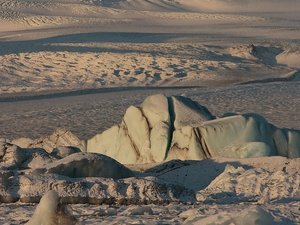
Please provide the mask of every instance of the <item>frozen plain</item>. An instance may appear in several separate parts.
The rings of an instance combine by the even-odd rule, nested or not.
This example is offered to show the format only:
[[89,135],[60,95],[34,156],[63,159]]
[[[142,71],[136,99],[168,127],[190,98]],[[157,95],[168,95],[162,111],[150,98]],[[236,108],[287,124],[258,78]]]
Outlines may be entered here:
[[[119,122],[126,109],[131,105],[138,105],[149,95],[159,93],[170,95],[185,95],[208,107],[214,114],[220,116],[226,112],[244,113],[253,112],[261,114],[276,126],[299,129],[300,92],[299,69],[299,28],[298,1],[269,1],[264,1],[200,1],[154,1],[126,1],[78,2],[1,1],[1,69],[0,137],[11,139],[22,137],[38,138],[49,134],[59,127],[65,127],[82,139],[88,138]],[[204,215],[208,221],[200,221],[199,224],[219,224],[231,218],[235,211],[249,210],[252,205],[261,204],[267,211],[275,216],[275,222],[270,224],[299,224],[299,199],[293,199],[289,202],[271,203],[267,201],[226,204],[206,204],[200,203],[193,205],[175,204],[151,205],[140,210],[138,206],[113,206],[71,205],[76,218],[84,224],[114,223],[119,224],[182,224],[186,219]],[[1,205],[2,220],[9,224],[25,223],[33,213],[35,205],[22,203]],[[284,167],[285,159],[278,158],[278,167],[266,166],[267,170],[281,171]],[[291,161],[292,168],[287,170],[288,177],[297,174],[298,161]],[[224,172],[225,167],[218,168],[217,164],[224,165],[217,160],[216,166],[212,170]],[[136,86],[123,92],[118,86]],[[251,171],[249,175],[262,173],[265,177],[265,171]],[[75,89],[86,89],[78,93],[69,92]],[[161,88],[138,88],[144,86],[158,86]],[[252,167],[259,169],[265,167],[260,164]],[[220,221],[216,222],[214,215],[220,216]],[[100,89],[107,87],[117,87],[113,89]],[[244,179],[237,177],[236,183]],[[265,159],[253,159],[258,162]]]

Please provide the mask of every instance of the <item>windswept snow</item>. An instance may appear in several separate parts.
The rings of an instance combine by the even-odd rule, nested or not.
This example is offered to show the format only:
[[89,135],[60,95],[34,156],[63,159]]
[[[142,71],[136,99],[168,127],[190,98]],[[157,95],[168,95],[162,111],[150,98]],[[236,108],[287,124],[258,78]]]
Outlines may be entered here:
[[[31,92],[125,86],[182,86],[210,86],[234,84],[271,78],[282,78],[299,68],[297,61],[299,53],[299,31],[299,4],[298,0],[278,1],[265,0],[261,1],[234,0],[236,1],[216,0],[211,1],[183,0],[174,1],[164,0],[81,1],[77,0],[61,1],[21,0],[2,0],[0,4],[0,73],[2,77],[0,84],[0,94]],[[230,48],[238,48],[231,53]]]
[[[81,35],[83,39],[96,37],[91,43],[55,43],[68,41],[73,42],[72,39],[77,37],[71,35],[68,40],[56,40],[46,39],[35,42],[23,42],[17,45],[19,50],[14,49],[17,43],[3,43],[2,54],[0,52],[0,61],[3,65],[0,69],[3,79],[1,80],[0,93],[6,93],[74,89],[125,86],[139,86],[143,85],[152,86],[182,85],[187,86],[222,86],[230,84],[236,84],[251,81],[257,81],[270,78],[280,78],[297,71],[297,60],[298,50],[293,50],[292,46],[269,46],[261,45],[253,46],[246,44],[229,47],[225,46],[216,47],[192,43],[171,44],[163,43],[152,44],[112,43],[100,43],[102,34]],[[145,35],[136,34],[129,37],[140,39],[149,37],[151,40],[151,35]],[[112,34],[107,37],[117,37]]]

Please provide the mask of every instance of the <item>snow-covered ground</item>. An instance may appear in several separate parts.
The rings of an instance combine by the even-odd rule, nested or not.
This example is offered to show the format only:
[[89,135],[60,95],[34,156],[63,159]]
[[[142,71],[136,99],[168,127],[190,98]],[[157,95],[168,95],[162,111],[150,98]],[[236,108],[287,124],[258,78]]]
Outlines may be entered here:
[[[70,206],[76,218],[83,224],[112,224],[116,225],[121,224],[143,224],[147,225],[170,224],[178,225],[183,223],[187,220],[197,216],[203,218],[201,219],[207,218],[209,222],[213,222],[216,221],[216,216],[220,216],[219,222],[233,215],[235,216],[242,212],[255,208],[256,204],[250,203],[240,203],[242,204],[220,205],[205,205],[201,204],[192,206],[181,204],[155,205],[121,206],[115,206],[103,205],[99,206],[83,204],[72,205]],[[290,225],[299,224],[299,202],[295,202],[291,203],[286,203],[268,204],[261,207],[274,216],[275,223],[259,223],[263,225],[269,224],[274,225]],[[29,204],[1,204],[1,224],[5,225],[14,224],[23,224],[31,218],[36,206]],[[219,223],[206,223],[202,220],[198,225],[219,224]],[[239,225],[243,223],[235,223]]]
[[0,73],[2,77],[0,85],[0,93],[30,92],[35,91],[77,89],[124,86],[140,86],[149,85],[153,86],[196,85],[223,85],[277,77],[289,79],[299,68],[300,52],[299,48],[300,22],[298,0],[280,1],[201,1],[171,1],[157,0],[147,1],[143,0],[125,1],[41,1],[1,0],[0,9]]
[[[24,224],[32,218],[50,218],[53,224],[157,224],[246,225],[300,225],[300,194],[299,159],[288,159],[280,156],[243,159],[218,158],[199,161],[176,161],[135,165],[122,165],[101,156],[79,153],[77,148],[58,148],[50,153],[57,144],[78,143],[95,135],[120,122],[129,105],[140,105],[147,96],[160,93],[168,95],[183,95],[207,107],[213,115],[220,117],[225,113],[259,113],[278,128],[300,129],[299,113],[300,109],[300,2],[295,0],[79,0],[0,0],[0,203],[0,224]],[[42,204],[33,217],[38,201],[49,189],[56,190],[60,197],[52,192],[53,199]],[[24,138],[33,138],[37,147],[43,147],[46,151],[39,148],[22,149],[10,144],[10,140],[20,145],[32,141]],[[55,129],[66,128],[52,134]],[[59,199],[68,205],[61,205]]]

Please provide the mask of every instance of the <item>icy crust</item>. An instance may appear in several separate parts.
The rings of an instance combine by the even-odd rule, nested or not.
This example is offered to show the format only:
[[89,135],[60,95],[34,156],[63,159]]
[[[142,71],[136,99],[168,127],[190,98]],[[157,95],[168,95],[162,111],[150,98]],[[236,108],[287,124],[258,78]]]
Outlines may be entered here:
[[300,175],[298,171],[288,173],[285,169],[274,172],[259,168],[251,169],[247,170],[241,167],[235,167],[230,165],[226,167],[224,172],[222,173],[210,183],[208,187],[203,190],[200,190],[197,194],[197,200],[201,202],[207,203],[230,204],[240,202],[256,202],[263,203],[275,201],[276,202],[287,202],[292,200],[295,201],[300,200]]
[[295,201],[300,199],[299,185],[300,186],[299,159],[290,159],[282,157],[274,157],[258,158],[254,160],[249,159],[226,161],[219,160],[183,161],[171,161],[142,172],[134,172],[108,156],[92,153],[66,151],[70,153],[62,158],[56,154],[48,153],[42,149],[24,149],[8,143],[1,143],[0,174],[0,202],[7,203],[19,201],[23,203],[37,203],[45,193],[51,190],[56,190],[62,203],[71,204],[83,203],[98,204],[157,204],[175,202],[192,203],[196,202],[213,203],[222,203],[259,202],[257,203]]
[[108,130],[103,132],[84,142],[84,151],[101,153],[109,156],[125,164],[129,164],[159,162],[166,160],[178,159],[185,160],[198,160],[215,157],[242,158],[279,155],[291,158],[296,158],[300,156],[300,130],[280,129],[269,123],[262,117],[256,114],[233,115],[222,118],[217,118],[210,113],[205,107],[183,96],[175,96],[167,97],[163,95],[154,95],[147,97],[140,107],[131,106],[127,110],[120,125],[116,125]]
[[8,177],[6,182],[1,182],[1,192],[0,200],[7,203],[19,201],[23,203],[37,203],[44,194],[50,190],[54,190],[59,194],[62,203],[71,204],[85,203],[94,204],[159,204],[173,202],[189,202],[191,203],[196,201],[194,192],[184,187],[166,183],[154,177],[117,179],[92,177],[80,178],[71,178],[54,174],[49,174],[37,175],[27,174],[25,175],[16,175]]
[[135,177],[135,173],[129,169],[108,156],[92,153],[75,153],[71,151],[63,158],[57,156],[57,152],[49,153],[42,149],[23,149],[15,145],[7,143],[1,143],[0,172],[0,202],[8,203],[18,201],[26,203],[38,202],[45,193],[51,190],[55,190],[63,203],[84,203],[99,204],[103,203],[112,204],[140,204],[178,202],[195,202],[195,193],[190,189],[177,185],[167,183],[157,178],[151,177]]
[[21,138],[13,140],[12,143],[13,144],[17,145],[23,148],[42,148],[46,150],[48,152],[52,152],[53,149],[57,147],[65,146],[66,147],[71,146],[75,147],[82,148],[82,144],[80,139],[72,133],[72,132],[62,128],[59,128],[52,134],[46,137],[41,138],[34,140],[27,138]]
[[238,159],[219,158],[196,161],[182,161],[176,160],[165,162],[144,171],[149,175],[154,176],[170,183],[191,188],[196,192],[198,202],[206,204],[237,204],[243,202],[249,202],[257,204],[274,203],[285,203],[300,200],[300,158],[296,159],[289,159],[284,157],[277,156],[273,157],[269,157]]

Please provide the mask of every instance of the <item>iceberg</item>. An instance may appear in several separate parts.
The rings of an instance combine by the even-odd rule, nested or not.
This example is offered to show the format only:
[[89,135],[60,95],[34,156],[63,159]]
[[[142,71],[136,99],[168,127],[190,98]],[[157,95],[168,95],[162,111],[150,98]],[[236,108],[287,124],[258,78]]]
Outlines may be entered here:
[[120,125],[116,125],[100,134],[96,135],[90,139],[84,141],[82,150],[86,152],[92,152],[104,154],[109,156],[124,164],[130,164],[160,162],[167,160],[177,159],[186,160],[198,160],[216,157],[243,158],[269,156],[283,156],[291,158],[295,158],[300,157],[300,130],[281,129],[271,124],[264,118],[258,114],[250,113],[239,115],[228,114],[228,116],[218,118],[211,113],[206,107],[199,104],[186,97],[180,96],[174,96],[168,97],[159,94],[147,97],[140,107],[130,106],[127,110]]

